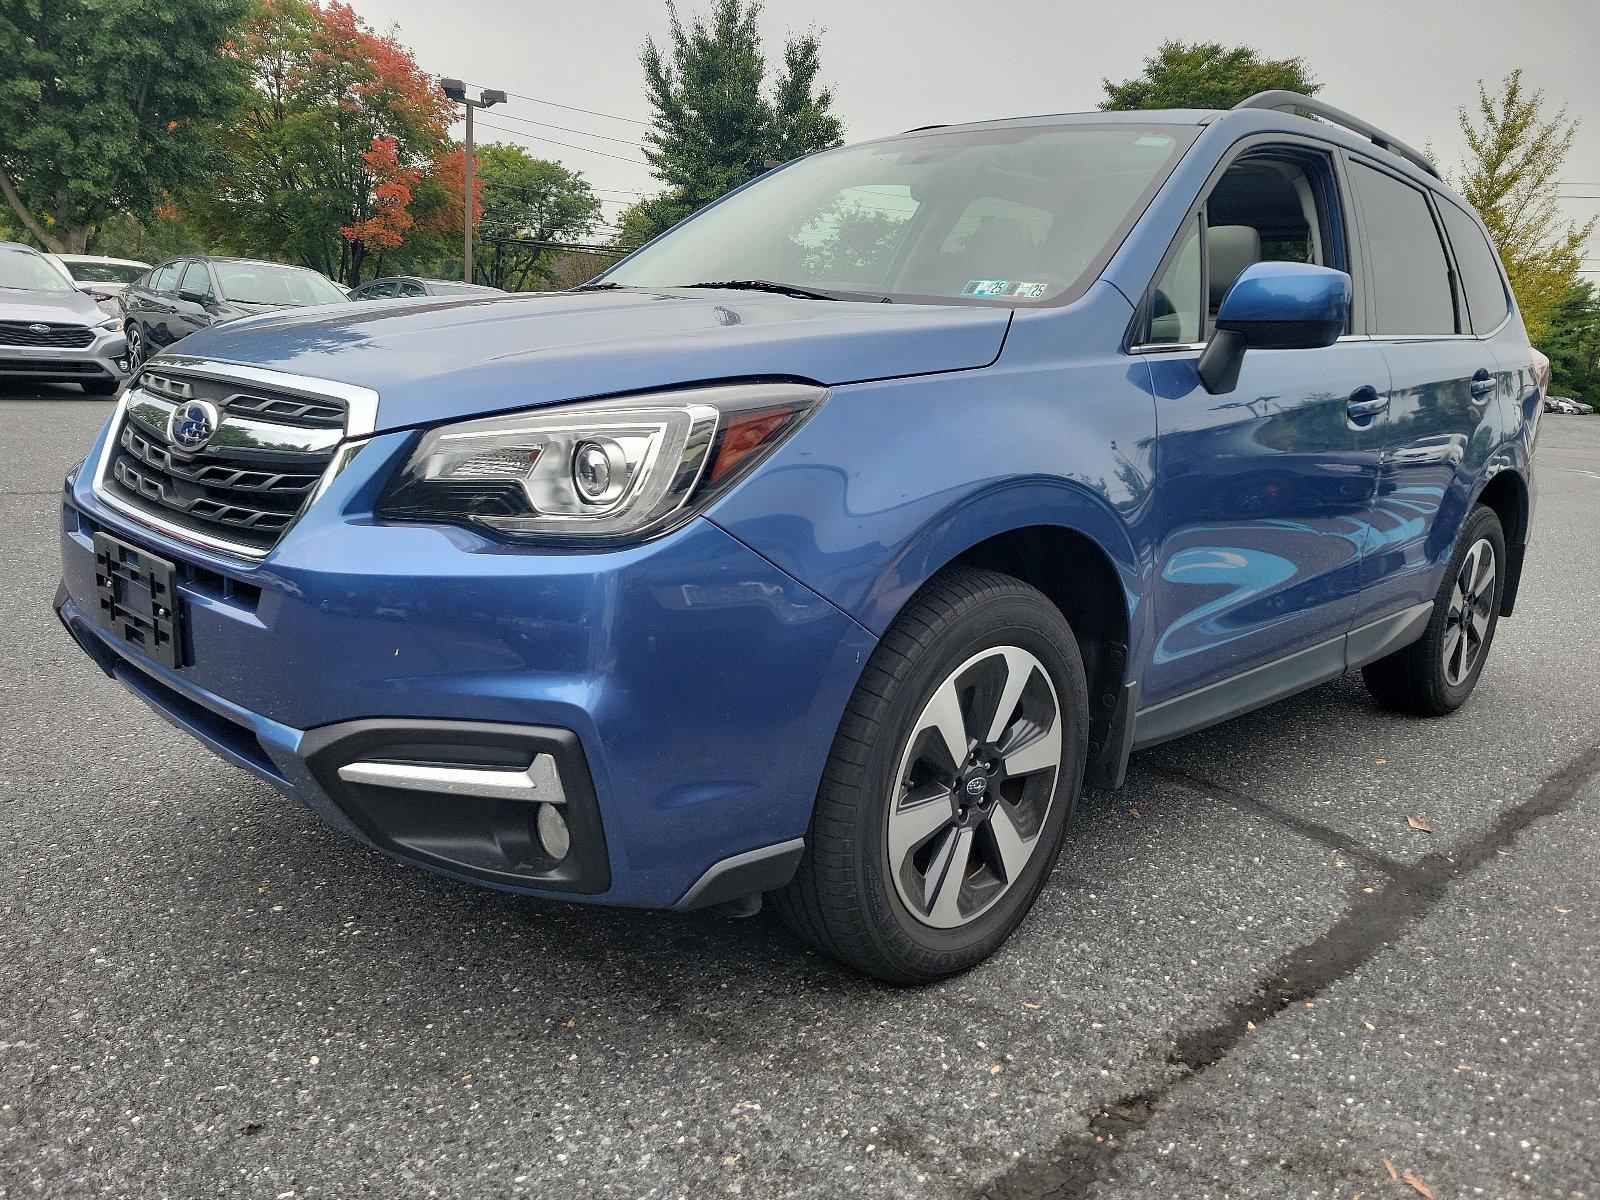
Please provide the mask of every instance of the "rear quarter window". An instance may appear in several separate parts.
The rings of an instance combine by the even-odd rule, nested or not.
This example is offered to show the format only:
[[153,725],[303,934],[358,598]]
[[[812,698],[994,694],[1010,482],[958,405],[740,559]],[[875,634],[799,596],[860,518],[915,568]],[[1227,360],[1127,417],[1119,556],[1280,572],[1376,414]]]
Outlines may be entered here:
[[1454,251],[1473,332],[1486,333],[1498,326],[1511,311],[1497,257],[1476,221],[1453,202],[1441,199],[1439,203],[1440,213]]

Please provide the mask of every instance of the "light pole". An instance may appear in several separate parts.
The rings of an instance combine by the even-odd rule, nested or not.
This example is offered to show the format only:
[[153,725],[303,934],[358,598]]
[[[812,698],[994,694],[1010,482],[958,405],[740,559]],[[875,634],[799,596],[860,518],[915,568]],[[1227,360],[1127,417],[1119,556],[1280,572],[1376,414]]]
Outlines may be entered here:
[[470,284],[474,282],[473,256],[474,237],[473,206],[475,165],[474,158],[473,117],[474,109],[491,107],[496,104],[506,102],[506,93],[500,90],[482,89],[477,100],[468,97],[465,83],[458,79],[443,78],[439,81],[442,92],[449,99],[465,107],[464,207],[464,251],[463,282]]

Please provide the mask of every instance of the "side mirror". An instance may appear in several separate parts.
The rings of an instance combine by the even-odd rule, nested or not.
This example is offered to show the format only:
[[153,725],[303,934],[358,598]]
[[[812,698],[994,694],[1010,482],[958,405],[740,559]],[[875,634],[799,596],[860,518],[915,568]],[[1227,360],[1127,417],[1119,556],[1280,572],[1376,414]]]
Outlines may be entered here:
[[181,289],[178,297],[186,302],[203,305],[211,301],[211,295],[199,292],[192,289]]
[[1331,346],[1345,330],[1351,310],[1352,281],[1345,272],[1304,263],[1258,262],[1243,270],[1224,297],[1216,320],[1216,330],[1198,361],[1197,370],[1208,393],[1225,394],[1235,389],[1245,349],[1310,349]]

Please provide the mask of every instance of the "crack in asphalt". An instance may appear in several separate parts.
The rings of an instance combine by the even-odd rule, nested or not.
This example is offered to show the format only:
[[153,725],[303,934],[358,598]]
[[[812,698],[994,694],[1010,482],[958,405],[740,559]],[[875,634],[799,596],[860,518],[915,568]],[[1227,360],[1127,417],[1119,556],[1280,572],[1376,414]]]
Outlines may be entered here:
[[1173,768],[1141,766],[1141,770],[1208,798],[1217,797],[1248,814],[1265,818],[1302,836],[1389,876],[1400,877],[1414,870],[1411,866],[1372,850],[1320,823],[1286,811],[1230,786]]
[[1314,998],[1356,970],[1439,904],[1454,885],[1494,858],[1534,822],[1563,811],[1600,771],[1600,745],[1595,745],[1546,778],[1532,794],[1501,813],[1492,825],[1452,853],[1432,853],[1411,867],[1369,852],[1360,855],[1327,827],[1285,813],[1242,792],[1161,768],[1153,773],[1192,788],[1202,788],[1380,869],[1388,878],[1383,885],[1359,896],[1338,920],[1320,936],[1279,958],[1276,970],[1248,996],[1233,1004],[1221,1021],[1179,1032],[1167,1062],[1178,1070],[1162,1082],[1102,1105],[1084,1132],[1067,1136],[1046,1156],[1018,1164],[978,1193],[980,1200],[1082,1200],[1106,1177],[1117,1155],[1160,1114],[1170,1094],[1226,1059],[1251,1029],[1265,1024],[1289,1007]]

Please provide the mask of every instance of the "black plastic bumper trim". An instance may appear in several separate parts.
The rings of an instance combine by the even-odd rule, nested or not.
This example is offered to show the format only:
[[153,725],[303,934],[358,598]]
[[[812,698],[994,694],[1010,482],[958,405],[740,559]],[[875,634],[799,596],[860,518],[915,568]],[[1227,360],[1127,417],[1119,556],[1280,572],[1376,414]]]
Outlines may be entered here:
[[798,869],[805,847],[804,838],[795,838],[775,845],[759,848],[722,859],[708,868],[673,907],[673,911],[687,911],[743,898],[779,888],[790,882]]
[[[307,731],[298,750],[320,788],[375,845],[401,858],[517,890],[595,894],[610,888],[611,876],[599,805],[578,735],[562,728],[482,722],[393,718],[358,720]],[[570,850],[557,862],[543,850],[535,825],[540,802],[427,792],[346,781],[339,776],[339,767],[358,760],[491,767],[525,766],[533,754],[554,757],[566,800],[558,806],[570,833]]]

